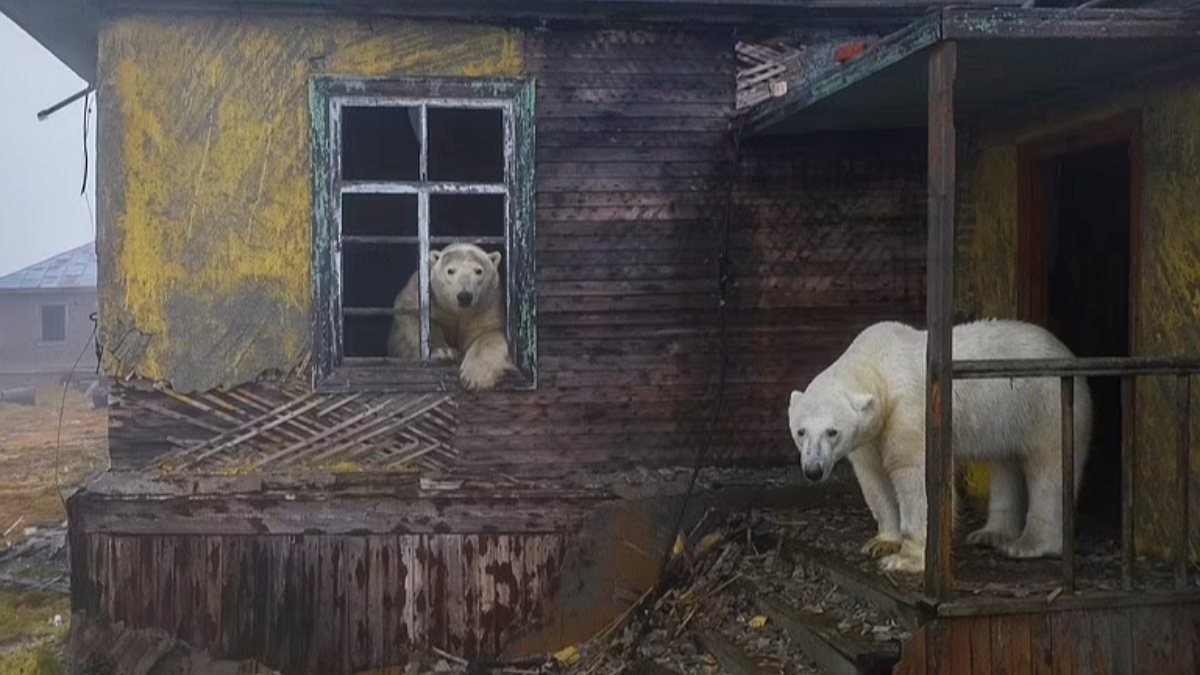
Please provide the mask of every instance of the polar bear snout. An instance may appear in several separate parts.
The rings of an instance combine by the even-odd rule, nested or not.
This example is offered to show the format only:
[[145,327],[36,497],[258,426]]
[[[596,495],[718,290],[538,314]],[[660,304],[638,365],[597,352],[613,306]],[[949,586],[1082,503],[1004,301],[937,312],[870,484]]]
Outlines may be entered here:
[[469,308],[471,305],[474,298],[473,294],[467,291],[462,291],[457,294],[456,299],[460,307],[465,308]]

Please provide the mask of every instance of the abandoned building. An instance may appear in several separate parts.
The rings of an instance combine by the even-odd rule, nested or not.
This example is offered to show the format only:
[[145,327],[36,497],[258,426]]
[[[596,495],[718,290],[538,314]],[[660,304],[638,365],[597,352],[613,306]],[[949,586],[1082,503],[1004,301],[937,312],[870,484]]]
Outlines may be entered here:
[[[905,673],[1196,672],[1197,582],[1196,397],[1191,396],[1200,342],[1200,16],[1167,3],[908,2],[776,0],[371,1],[83,0],[41,4],[2,0],[0,7],[96,87],[99,106],[100,343],[111,389],[110,471],[69,499],[74,629],[109,623],[158,630],[223,658],[253,658],[287,673],[350,673],[402,663],[408,650],[428,645],[465,658],[506,659],[582,643],[622,616],[654,581],[694,462],[719,468],[733,485],[797,471],[785,413],[788,394],[829,364],[861,328],[887,318],[929,327],[928,552],[924,577],[892,580],[844,551],[846,532],[812,530],[803,538],[815,561],[842,559],[837,583],[912,628],[887,665]],[[1091,458],[1061,559],[1003,561],[950,539],[952,379],[1091,376],[1097,414]],[[434,253],[451,244],[474,243],[497,259],[511,367],[493,389],[466,391],[454,365],[435,360]],[[1080,358],[1064,362],[951,362],[950,324],[971,317],[1017,317],[1048,325]],[[410,363],[388,356],[394,299],[410,280],[421,292],[418,359]],[[843,672],[863,672],[829,634],[806,633],[795,654]],[[803,504],[823,487],[750,490]],[[967,467],[967,491],[976,499],[987,489],[978,467]],[[869,518],[859,495],[851,491],[837,509]],[[719,487],[696,497],[720,505]]]
[[0,387],[52,383],[63,380],[74,369],[86,375],[94,375],[96,367],[95,351],[87,349],[95,327],[94,318],[97,307],[97,263],[94,242],[90,242],[0,277]]

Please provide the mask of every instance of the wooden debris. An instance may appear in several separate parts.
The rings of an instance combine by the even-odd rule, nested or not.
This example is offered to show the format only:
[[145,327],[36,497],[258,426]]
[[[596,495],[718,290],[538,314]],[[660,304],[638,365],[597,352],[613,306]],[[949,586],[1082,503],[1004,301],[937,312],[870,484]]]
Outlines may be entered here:
[[803,49],[779,43],[768,45],[737,42],[736,49],[739,67],[737,78],[736,109],[742,110],[773,97],[778,97],[786,94],[788,79],[794,79],[800,68],[799,58],[803,53]]

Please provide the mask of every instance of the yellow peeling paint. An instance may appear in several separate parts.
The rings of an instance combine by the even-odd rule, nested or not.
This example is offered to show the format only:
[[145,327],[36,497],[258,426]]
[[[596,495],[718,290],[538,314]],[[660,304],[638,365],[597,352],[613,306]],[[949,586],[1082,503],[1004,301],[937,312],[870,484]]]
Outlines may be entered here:
[[[961,248],[964,264],[958,268],[958,309],[987,316],[1016,316],[1017,145],[1027,139],[1079,125],[1123,111],[1138,110],[1142,113],[1143,166],[1143,234],[1139,277],[1140,293],[1135,339],[1138,353],[1145,355],[1200,356],[1200,189],[1200,115],[1200,83],[1186,83],[1150,90],[1116,93],[1109,103],[1051,124],[1035,125],[1001,135],[982,134],[978,150],[964,173],[973,202],[970,213],[973,223]],[[1173,455],[1177,430],[1174,382],[1167,378],[1140,381],[1137,391],[1138,468],[1136,482],[1137,547],[1146,554],[1169,554],[1170,533],[1180,509],[1169,497],[1176,470]],[[1200,393],[1193,398],[1192,448],[1200,447]],[[1193,556],[1200,541],[1200,518],[1192,517]],[[1193,481],[1200,479],[1200,457],[1194,452],[1191,470]],[[1200,510],[1200,491],[1192,489],[1192,514]],[[1113,486],[1113,499],[1119,498],[1119,487]]]
[[305,19],[192,17],[163,20],[132,18],[107,23],[101,34],[101,154],[104,159],[100,195],[102,278],[102,338],[107,348],[104,368],[111,374],[164,380],[186,392],[252,380],[264,371],[293,369],[303,362],[308,349],[310,308],[311,178],[307,86],[310,75],[520,75],[524,68],[520,32],[495,27],[382,20],[366,22],[320,18]]

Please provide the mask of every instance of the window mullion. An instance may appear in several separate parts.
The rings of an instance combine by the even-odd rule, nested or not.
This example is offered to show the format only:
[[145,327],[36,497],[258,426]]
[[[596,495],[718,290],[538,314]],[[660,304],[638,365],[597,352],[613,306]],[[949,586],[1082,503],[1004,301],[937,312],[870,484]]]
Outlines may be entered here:
[[[430,270],[429,193],[427,189],[421,189],[418,193],[419,282],[420,332],[420,352],[422,361],[428,361],[430,357],[431,310],[430,303]],[[419,111],[420,134],[419,169],[419,180],[424,183],[428,180],[428,156],[427,105],[421,105]]]

